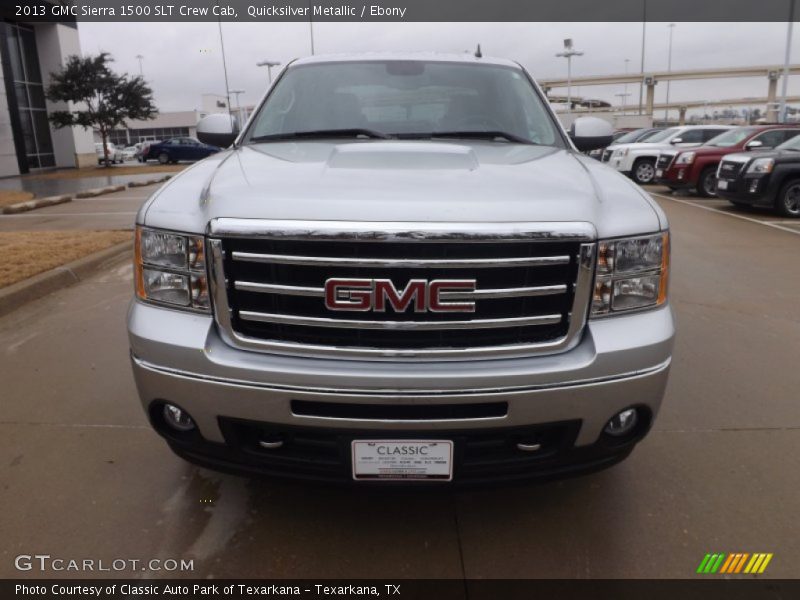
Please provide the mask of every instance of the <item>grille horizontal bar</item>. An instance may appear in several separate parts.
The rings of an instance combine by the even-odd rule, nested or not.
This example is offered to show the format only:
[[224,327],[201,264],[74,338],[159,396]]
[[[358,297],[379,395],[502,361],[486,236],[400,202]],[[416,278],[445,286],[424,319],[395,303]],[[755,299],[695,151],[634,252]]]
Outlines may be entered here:
[[382,321],[311,317],[283,314],[277,314],[240,310],[238,315],[242,320],[289,325],[304,325],[308,326],[350,329],[350,328],[390,330],[441,331],[439,330],[504,328],[559,324],[563,317],[559,314],[555,314],[495,319],[483,319],[452,321]]
[[570,255],[530,257],[454,259],[355,258],[345,257],[326,257],[255,253],[234,251],[231,258],[235,261],[277,264],[315,266],[346,266],[391,268],[395,267],[406,268],[412,267],[433,268],[494,268],[567,265],[570,261]]
[[[562,294],[567,292],[568,286],[564,284],[554,285],[511,288],[489,289],[460,292],[442,292],[440,296],[443,299],[465,299],[530,297]],[[325,297],[325,291],[324,287],[306,287],[243,281],[235,281],[234,286],[237,290],[250,292],[289,295],[294,296]]]

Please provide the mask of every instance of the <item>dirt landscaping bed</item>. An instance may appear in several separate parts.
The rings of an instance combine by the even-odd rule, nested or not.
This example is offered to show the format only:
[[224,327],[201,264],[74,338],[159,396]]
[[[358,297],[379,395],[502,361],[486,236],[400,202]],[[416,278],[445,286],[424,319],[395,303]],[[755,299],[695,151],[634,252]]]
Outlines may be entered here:
[[132,239],[132,233],[128,231],[16,231],[12,232],[0,232],[0,288],[73,261],[98,251]]
[[100,166],[75,169],[66,169],[26,176],[26,179],[73,179],[89,177],[98,177],[117,176],[140,175],[164,173],[173,173],[178,172],[189,166],[192,163],[181,163],[173,165],[162,165],[154,163],[142,166],[137,166],[113,165],[109,167]]
[[6,206],[30,200],[35,196],[32,193],[15,190],[0,190],[0,207]]

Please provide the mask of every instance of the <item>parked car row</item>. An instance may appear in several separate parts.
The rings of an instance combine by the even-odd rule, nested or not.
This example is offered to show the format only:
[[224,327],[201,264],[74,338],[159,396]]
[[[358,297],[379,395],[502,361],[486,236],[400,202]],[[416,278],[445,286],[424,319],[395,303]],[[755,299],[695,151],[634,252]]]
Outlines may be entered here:
[[140,161],[156,160],[161,164],[177,163],[178,161],[185,160],[193,161],[202,159],[220,151],[219,147],[203,143],[193,138],[185,137],[180,137],[162,141],[154,141],[143,146],[141,150]]
[[665,151],[661,153],[656,165],[655,182],[666,185],[672,189],[690,189],[696,191],[701,197],[711,197],[717,194],[717,170],[723,157],[736,153],[758,150],[772,149],[793,138],[800,132],[800,128],[793,125],[765,125],[736,128],[716,137],[704,145],[692,150],[680,150]]
[[733,128],[721,125],[702,125],[700,126],[681,126],[666,128],[638,142],[612,145],[606,149],[606,153],[610,152],[607,163],[617,170],[627,175],[640,184],[648,184],[653,183],[656,177],[656,164],[662,152],[668,152],[674,149],[694,148],[703,145],[719,135]]
[[795,129],[791,138],[773,149],[729,154],[722,159],[717,170],[716,192],[718,196],[727,200],[737,206],[750,206],[774,209],[785,217],[800,218],[800,135],[800,129]]
[[662,129],[640,129],[626,133],[601,153],[600,160],[641,184],[657,183],[675,190],[692,190],[702,197],[720,196],[735,204],[773,208],[785,216],[800,217],[800,124],[773,124],[738,127],[717,125],[681,126]]
[[103,165],[107,159],[110,164],[121,163],[126,160],[137,160],[142,163],[151,160],[158,160],[160,164],[176,163],[182,160],[193,161],[202,159],[221,150],[219,147],[203,143],[193,138],[181,137],[164,141],[156,140],[141,142],[122,148],[110,142],[106,143],[108,159],[104,151],[102,142],[95,144],[98,165]]

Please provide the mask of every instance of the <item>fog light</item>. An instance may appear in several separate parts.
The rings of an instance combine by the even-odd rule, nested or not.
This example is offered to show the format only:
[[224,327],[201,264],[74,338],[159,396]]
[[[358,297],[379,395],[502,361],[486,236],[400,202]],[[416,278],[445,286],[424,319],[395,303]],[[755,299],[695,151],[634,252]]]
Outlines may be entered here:
[[189,431],[195,428],[195,423],[186,411],[175,405],[169,404],[164,404],[163,413],[166,423],[171,427],[176,430],[183,432]]
[[750,182],[749,191],[751,193],[755,193],[758,189],[759,182],[756,178]]
[[613,416],[608,422],[604,429],[604,432],[613,436],[621,436],[626,434],[633,430],[638,421],[638,417],[636,409],[626,409]]

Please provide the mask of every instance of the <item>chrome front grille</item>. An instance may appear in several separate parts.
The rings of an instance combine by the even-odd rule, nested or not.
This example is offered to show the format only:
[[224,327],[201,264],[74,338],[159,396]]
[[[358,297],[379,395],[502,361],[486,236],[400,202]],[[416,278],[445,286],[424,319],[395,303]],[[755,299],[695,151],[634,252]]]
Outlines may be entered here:
[[732,180],[736,178],[745,164],[744,162],[736,162],[723,160],[718,168],[717,176],[720,178]]
[[659,169],[665,170],[670,167],[677,153],[661,153],[657,161],[656,166]]
[[[594,227],[585,223],[536,223],[455,225],[431,223],[361,223],[273,221],[219,219],[211,223],[208,246],[215,313],[222,337],[233,345],[261,351],[360,358],[458,358],[474,354],[485,356],[557,352],[576,343],[586,319],[594,264]],[[434,312],[395,308],[390,304],[378,310],[338,311],[326,307],[326,283],[329,279],[362,281],[389,280],[399,291],[418,281],[459,280],[475,280],[475,290],[441,291],[441,300],[475,303],[472,312]]]

